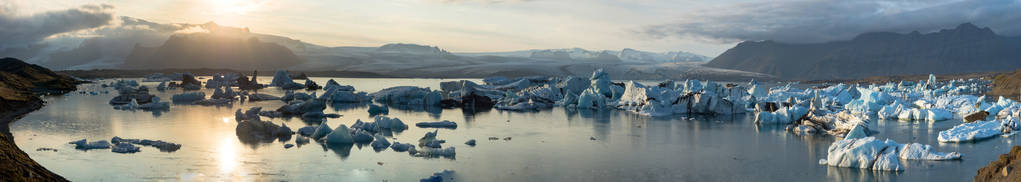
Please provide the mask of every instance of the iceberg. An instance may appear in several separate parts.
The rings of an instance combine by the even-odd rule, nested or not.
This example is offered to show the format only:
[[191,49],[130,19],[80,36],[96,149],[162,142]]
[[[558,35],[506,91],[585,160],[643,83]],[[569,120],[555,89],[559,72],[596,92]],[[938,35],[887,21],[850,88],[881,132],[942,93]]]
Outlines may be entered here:
[[1017,126],[1016,122],[1012,119],[1007,119],[1002,121],[979,121],[967,123],[963,123],[945,131],[940,131],[938,137],[939,142],[949,143],[950,142],[961,142],[978,140],[993,137],[997,135],[1003,134],[1004,126]]
[[428,88],[423,88],[411,86],[399,86],[387,88],[367,95],[372,97],[374,102],[388,104],[411,105],[438,106],[440,102],[443,98],[441,93],[438,91],[432,91]]
[[416,127],[417,126],[421,128],[443,128],[456,129],[458,125],[454,122],[447,120],[443,120],[445,121],[429,122],[422,122],[416,123]]
[[945,153],[931,151],[930,146],[914,143],[901,145],[891,140],[881,141],[873,137],[846,139],[837,141],[830,145],[826,159],[819,162],[831,166],[857,168],[881,171],[902,171],[904,168],[898,159],[919,160],[953,160],[961,158],[961,154],[955,152]]
[[312,136],[315,132],[317,128],[312,126],[304,126],[306,127],[299,128],[296,133],[302,136]]
[[314,132],[310,137],[313,139],[318,140],[332,133],[333,131],[325,122],[321,124],[320,124]]
[[397,152],[403,152],[416,149],[415,148],[415,146],[411,144],[396,142],[396,141],[391,145],[391,149],[392,149]]
[[391,143],[387,141],[387,140],[383,135],[377,134],[373,136],[375,138],[371,145],[375,150],[379,151],[383,149],[388,148],[391,144]]
[[82,150],[101,149],[109,149],[111,146],[111,144],[105,140],[103,140],[92,142],[86,142],[88,141],[84,139],[76,141],[70,142],[68,143],[70,144],[74,144],[76,149]]
[[350,131],[346,125],[342,124],[339,126],[327,135],[325,137],[325,142],[328,144],[352,144],[355,142],[353,137],[350,132]]
[[201,100],[205,99],[205,93],[201,92],[190,92],[186,93],[176,94],[172,96],[172,101],[176,103],[179,102],[192,102]]
[[453,179],[454,171],[452,170],[443,170],[442,172],[434,173],[433,175],[426,178],[420,179],[420,182],[434,182],[453,181],[457,181]]
[[140,151],[140,148],[129,143],[118,143],[112,147],[112,152],[119,153],[135,153]]
[[375,116],[381,114],[388,114],[389,110],[386,106],[382,106],[373,104],[370,104],[369,107],[368,112],[370,116]]
[[282,70],[278,70],[274,75],[274,76],[269,86],[274,86],[278,87],[282,89],[292,90],[293,89],[300,89],[305,88],[305,86],[294,82],[288,75],[287,71]]
[[356,143],[367,143],[371,142],[375,139],[374,138],[372,134],[364,130],[355,130],[352,135],[352,141]]

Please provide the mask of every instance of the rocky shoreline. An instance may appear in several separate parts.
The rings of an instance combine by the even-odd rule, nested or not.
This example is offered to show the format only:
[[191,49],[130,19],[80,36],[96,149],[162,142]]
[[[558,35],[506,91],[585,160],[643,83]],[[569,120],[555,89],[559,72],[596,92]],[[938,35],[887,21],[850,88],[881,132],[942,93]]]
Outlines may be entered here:
[[39,98],[38,94],[60,94],[76,90],[76,85],[83,82],[70,77],[58,74],[40,66],[26,63],[12,58],[2,58],[0,62],[0,177],[0,181],[68,181],[62,177],[48,170],[30,158],[28,154],[18,148],[9,130],[9,124],[29,113],[43,107],[44,101]]
[[978,170],[977,174],[974,178],[974,181],[1021,181],[1021,157],[1021,146],[1014,146],[1009,153],[1000,155],[998,159],[991,162],[986,166]]

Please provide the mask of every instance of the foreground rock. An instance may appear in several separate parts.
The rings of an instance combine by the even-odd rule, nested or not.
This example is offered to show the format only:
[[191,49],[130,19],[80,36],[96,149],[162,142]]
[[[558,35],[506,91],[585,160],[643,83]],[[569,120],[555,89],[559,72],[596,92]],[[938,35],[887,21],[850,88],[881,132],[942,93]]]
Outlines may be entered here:
[[40,66],[31,64],[12,58],[2,58],[0,62],[0,175],[4,180],[15,181],[68,181],[62,177],[46,169],[33,160],[24,152],[17,147],[9,131],[8,124],[28,113],[42,107],[44,102],[35,95],[40,94],[61,94],[75,90],[80,81],[64,75],[60,75]]
[[987,165],[979,169],[976,176],[974,177],[974,181],[978,182],[995,181],[997,182],[1002,181],[1021,181],[1021,146],[1014,146],[1008,153],[1000,155],[997,159],[992,161]]

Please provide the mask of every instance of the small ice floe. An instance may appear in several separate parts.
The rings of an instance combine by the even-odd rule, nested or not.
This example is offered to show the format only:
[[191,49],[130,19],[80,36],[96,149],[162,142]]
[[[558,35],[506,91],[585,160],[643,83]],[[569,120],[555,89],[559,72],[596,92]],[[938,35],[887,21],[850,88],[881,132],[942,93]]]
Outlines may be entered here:
[[356,143],[367,143],[371,142],[375,139],[374,138],[372,134],[364,130],[357,129],[353,131],[352,132],[352,140]]
[[471,139],[466,142],[465,143],[465,144],[470,146],[474,146],[476,145],[476,141],[475,139]]
[[228,86],[226,87],[216,87],[213,93],[210,97],[212,99],[228,99],[232,100],[237,98],[238,97],[240,93],[234,92],[232,88]]
[[205,93],[201,92],[188,92],[186,93],[176,94],[172,96],[172,101],[176,103],[179,102],[192,102],[202,100],[206,99],[205,98]]
[[456,152],[455,147],[451,146],[450,147],[444,148],[431,148],[429,147],[421,149],[416,150],[411,154],[414,156],[419,157],[432,158],[441,157],[445,158],[452,159],[456,157]]
[[443,128],[456,129],[458,125],[454,122],[447,120],[443,120],[445,121],[429,122],[422,122],[416,123],[416,126],[422,128]]
[[319,125],[314,132],[310,137],[311,138],[318,141],[320,139],[328,135],[333,132],[333,129],[331,128],[324,122]]
[[397,152],[403,152],[416,149],[415,148],[415,146],[411,144],[406,143],[402,143],[398,142],[395,141],[390,147],[392,149]]
[[302,136],[297,136],[295,139],[295,143],[300,147],[302,145],[310,143],[310,141],[308,137]]
[[371,143],[371,145],[376,151],[380,151],[389,147],[391,144],[384,136],[380,134],[375,134],[377,135],[374,135],[375,140]]
[[280,100],[281,98],[282,97],[272,96],[274,95],[256,93],[254,94],[250,94],[247,96],[249,101],[257,101],[276,100]]
[[[375,116],[374,118],[374,122],[377,129],[381,129],[395,131],[402,131],[408,128],[408,126],[399,119],[395,117],[391,118],[392,117],[380,116]],[[366,130],[372,131],[374,130],[368,129],[370,127],[366,127],[365,126]],[[366,124],[366,126],[372,126],[372,124]]]
[[101,149],[109,149],[111,146],[111,144],[105,140],[96,141],[92,142],[87,142],[86,138],[78,141],[69,142],[69,144],[74,144],[76,149],[82,150]]
[[232,99],[228,99],[223,98],[219,99],[208,99],[196,101],[195,101],[191,103],[197,105],[210,106],[227,106],[232,104],[234,100]]
[[339,126],[327,135],[325,137],[325,142],[328,144],[352,144],[354,143],[354,139],[349,129],[346,125],[342,124]]
[[424,146],[434,148],[439,148],[441,143],[445,143],[445,140],[440,140],[436,138],[437,136],[438,130],[432,132],[428,132],[420,139],[419,140],[419,146]]
[[176,151],[180,149],[182,145],[180,144],[173,143],[160,140],[138,139],[126,139],[115,136],[110,141],[115,144],[127,143],[154,147],[158,149],[163,152],[172,152]]
[[[275,111],[277,111],[286,116],[302,116],[306,113],[314,113],[316,112],[321,113],[326,107],[325,103],[321,101],[316,100],[307,100],[306,101],[296,100],[291,102],[286,105],[282,106]],[[312,114],[316,116],[321,116],[325,117],[327,115]]]
[[454,171],[452,170],[444,170],[444,171],[436,173],[435,173],[431,176],[421,179],[420,178],[420,182],[437,182],[450,181],[454,181]]
[[247,120],[261,120],[261,119],[258,114],[261,112],[262,107],[253,107],[244,112],[241,111],[241,109],[237,109],[235,113],[235,119],[238,123],[239,122]]
[[1021,129],[1016,119],[1011,117],[1002,120],[986,121],[979,121],[967,123],[963,123],[945,131],[940,131],[938,137],[939,142],[961,142],[978,140],[992,137],[1003,134],[1008,134]]
[[829,146],[827,158],[819,161],[819,163],[831,166],[869,169],[879,171],[902,171],[904,168],[898,159],[913,160],[953,160],[960,159],[962,155],[956,152],[945,153],[941,152],[932,152],[930,146],[916,143],[904,144],[899,144],[891,140],[881,141],[873,137],[867,137],[863,138],[850,138],[837,141]]
[[118,143],[112,147],[112,152],[119,153],[135,153],[140,151],[140,148],[129,143],[123,142],[122,143]]
[[312,126],[307,126],[300,128],[297,130],[297,134],[308,137],[308,136],[312,136],[315,132],[317,128]]
[[386,106],[382,106],[374,104],[370,104],[369,107],[368,112],[370,115],[371,116],[375,116],[381,114],[388,114],[389,110]]

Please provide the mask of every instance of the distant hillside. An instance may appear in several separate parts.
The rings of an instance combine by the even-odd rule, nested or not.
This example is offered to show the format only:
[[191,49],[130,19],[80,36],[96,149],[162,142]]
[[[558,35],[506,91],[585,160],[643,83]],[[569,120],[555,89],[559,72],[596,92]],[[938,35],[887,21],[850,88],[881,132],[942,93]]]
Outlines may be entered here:
[[953,29],[946,29],[936,32],[923,34],[916,31],[906,34],[885,32],[867,33],[858,36],[851,40],[811,44],[793,44],[770,41],[745,41],[728,50],[704,66],[770,74],[782,79],[806,80],[817,79],[854,79],[872,76],[924,74],[932,73],[939,74],[1012,70],[1021,67],[1021,42],[1021,38],[1000,36],[988,28],[980,28],[966,22]]
[[136,46],[126,60],[123,67],[135,69],[156,68],[226,68],[247,70],[254,69],[275,69],[284,68],[303,63],[304,60],[295,55],[290,49],[275,43],[264,42],[254,37],[245,38],[236,36],[232,34],[206,33],[190,33],[188,34],[176,34],[172,36],[162,45],[158,47],[152,47]]
[[559,61],[574,61],[611,63],[615,62],[636,63],[662,63],[693,62],[698,63],[710,61],[710,57],[683,51],[657,52],[650,52],[626,48],[619,51],[612,50],[594,51],[578,48],[565,48],[563,49],[538,49],[504,52],[487,52],[465,53],[456,53],[457,55],[468,56],[491,56],[512,57],[529,58]]

